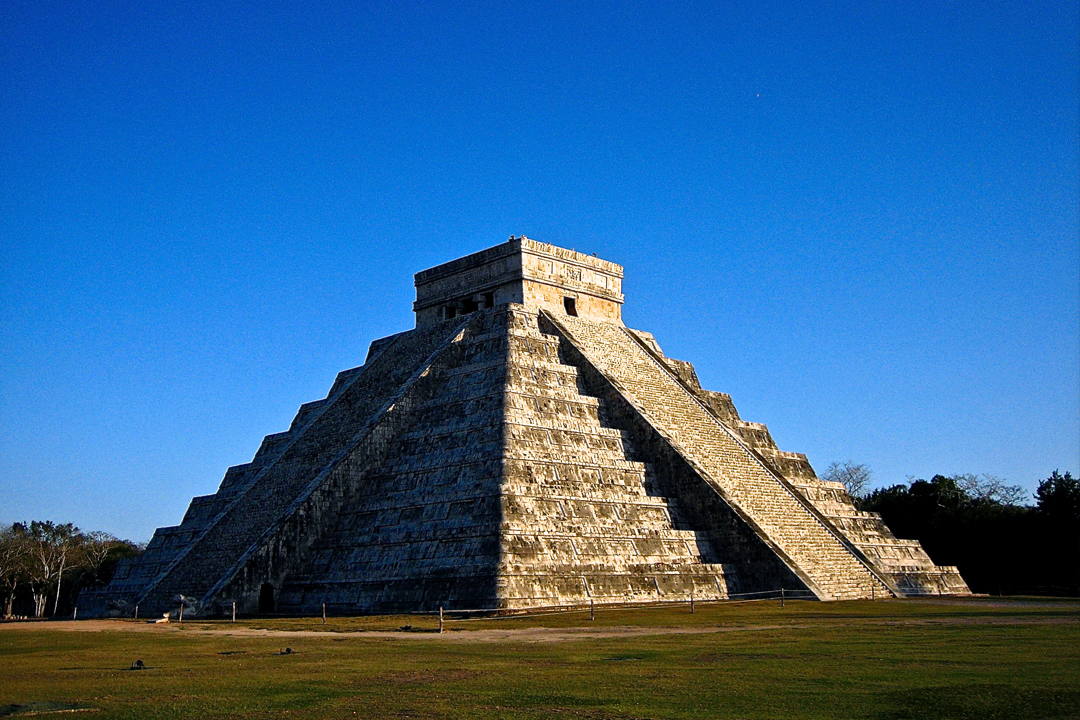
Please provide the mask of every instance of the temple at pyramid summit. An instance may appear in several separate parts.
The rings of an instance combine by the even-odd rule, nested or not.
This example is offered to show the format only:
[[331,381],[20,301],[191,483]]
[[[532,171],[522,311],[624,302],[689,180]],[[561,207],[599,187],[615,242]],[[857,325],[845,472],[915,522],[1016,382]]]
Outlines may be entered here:
[[200,614],[244,613],[343,614],[446,610],[514,611],[533,608],[737,598],[784,590],[823,600],[969,593],[955,567],[936,566],[916,541],[897,539],[875,514],[858,511],[840,484],[819,480],[803,454],[779,451],[765,425],[742,420],[728,395],[703,389],[691,363],[667,357],[652,334],[624,326],[621,265],[519,236],[509,241],[415,274],[415,328],[372,342],[363,365],[340,373],[325,398],[302,405],[288,430],[268,435],[250,462],[229,468],[215,494],[194,498],[180,525],[159,528],[142,556],[119,566],[109,586],[80,598],[80,615],[128,614],[137,605],[143,617],[173,609],[182,595]]

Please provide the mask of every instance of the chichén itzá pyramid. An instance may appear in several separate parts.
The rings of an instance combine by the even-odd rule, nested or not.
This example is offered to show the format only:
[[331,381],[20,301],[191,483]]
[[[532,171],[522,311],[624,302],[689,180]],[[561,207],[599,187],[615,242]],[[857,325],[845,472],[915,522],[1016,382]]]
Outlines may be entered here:
[[142,556],[119,566],[109,586],[80,600],[85,613],[104,615],[141,607],[144,615],[173,609],[182,594],[208,615],[224,612],[235,602],[240,612],[318,614],[323,606],[337,614],[451,609],[509,610],[614,603],[722,599],[784,589],[824,600],[970,592],[955,567],[935,566],[916,540],[896,539],[876,514],[857,511],[842,485],[819,480],[803,454],[780,451],[764,425],[742,420],[728,395],[703,389],[691,363],[666,357],[651,334],[625,327],[621,319],[623,269],[614,263],[522,237],[415,274],[415,329],[372,342],[364,365],[339,373],[326,398],[302,405],[288,430],[267,436],[251,462],[229,468],[216,494],[194,498],[180,526],[159,528]]

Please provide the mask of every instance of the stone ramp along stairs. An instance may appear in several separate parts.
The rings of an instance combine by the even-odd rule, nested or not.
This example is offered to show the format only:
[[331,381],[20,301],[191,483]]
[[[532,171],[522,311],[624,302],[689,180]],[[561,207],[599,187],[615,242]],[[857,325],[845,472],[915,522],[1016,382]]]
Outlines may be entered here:
[[785,480],[772,471],[736,435],[715,417],[641,341],[620,325],[590,321],[542,310],[546,319],[551,322],[643,417],[755,531],[820,599],[854,599],[885,595],[901,596],[902,592]]

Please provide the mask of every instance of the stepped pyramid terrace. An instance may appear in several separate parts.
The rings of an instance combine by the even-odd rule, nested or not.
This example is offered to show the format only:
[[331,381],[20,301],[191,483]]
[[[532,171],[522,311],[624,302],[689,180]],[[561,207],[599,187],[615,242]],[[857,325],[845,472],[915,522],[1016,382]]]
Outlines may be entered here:
[[765,425],[742,420],[728,395],[703,389],[691,363],[666,357],[651,333],[627,328],[621,321],[623,268],[611,262],[523,237],[415,274],[415,328],[371,343],[364,365],[340,373],[325,398],[301,406],[288,430],[266,436],[251,462],[229,468],[215,494],[194,498],[180,525],[158,529],[143,556],[120,564],[110,585],[80,598],[80,614],[159,613],[176,607],[178,595],[196,599],[199,613],[252,612],[349,614],[434,610],[514,610],[612,603],[721,599],[783,589],[827,600],[970,592],[955,567],[936,566],[916,541],[896,539],[877,515],[856,510],[841,484],[819,481],[804,455],[779,450]]

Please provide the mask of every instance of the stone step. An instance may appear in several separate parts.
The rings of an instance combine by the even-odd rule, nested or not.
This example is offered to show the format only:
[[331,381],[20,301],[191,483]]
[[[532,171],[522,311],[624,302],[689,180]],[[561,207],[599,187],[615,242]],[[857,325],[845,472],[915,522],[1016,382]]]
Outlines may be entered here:
[[[575,385],[543,385],[525,382],[515,382],[506,386],[507,393],[517,396],[546,399],[546,400],[563,401],[587,404],[596,404],[597,400],[590,396],[581,394]],[[526,403],[523,407],[530,407]]]
[[681,573],[642,575],[616,574],[568,575],[563,577],[547,575],[501,575],[498,580],[500,591],[526,606],[529,599],[536,599],[536,605],[586,603],[591,601],[624,602],[660,600],[667,598],[688,599],[691,595],[701,600],[727,598],[727,591],[721,570],[712,572],[692,571]]
[[[508,536],[530,538],[534,537],[551,552],[569,552],[580,555],[598,555],[615,554],[604,549],[607,543],[619,543],[623,550],[629,549],[632,554],[639,554],[638,548],[647,550],[665,542],[679,542],[690,543],[691,552],[698,544],[696,533],[660,525],[652,527],[599,526],[595,524],[563,523],[549,534],[537,532],[535,525],[514,523],[508,520],[498,525],[492,521],[479,523],[466,520],[426,520],[404,525],[389,523],[384,526],[368,527],[321,539],[313,548],[320,553],[340,551],[359,558],[367,554],[378,556],[393,549],[404,558],[409,554],[400,548],[416,547],[428,547],[433,555],[442,543],[458,543],[470,538],[479,539],[491,536],[493,528],[498,528]],[[570,546],[562,547],[572,539]]]
[[588,475],[589,480],[615,482],[620,473],[630,482],[629,476],[646,477],[649,471],[645,463],[628,460],[614,460],[606,462],[602,465],[588,461],[571,461],[567,459],[556,459],[539,462],[524,458],[518,458],[508,452],[504,456],[508,464],[513,464],[512,473],[508,473],[508,477],[542,478],[557,481],[561,479],[570,482],[581,482],[584,475]]
[[523,443],[517,443],[506,452],[508,457],[527,462],[544,463],[552,463],[556,462],[614,468],[629,461],[622,460],[620,454],[612,451],[586,448],[576,448],[568,446],[554,447],[547,445],[527,445]]
[[649,518],[662,519],[667,518],[672,503],[665,498],[646,496],[639,500],[628,498],[628,502],[611,502],[591,496],[585,497],[563,497],[531,493],[527,494],[508,494],[503,497],[503,504],[508,513],[511,509],[527,512],[534,511],[538,517],[582,518],[611,519],[619,522],[625,517],[633,522],[643,522]]
[[503,492],[508,495],[524,495],[555,499],[592,499],[605,502],[622,502],[642,504],[668,505],[665,498],[649,494],[643,486],[630,484],[593,482],[571,486],[561,482],[543,482],[525,483],[516,481],[502,484]]
[[594,425],[583,425],[581,430],[556,427],[540,422],[533,422],[506,422],[507,427],[527,430],[534,429],[543,433],[549,443],[556,444],[572,444],[572,438],[568,443],[567,436],[572,436],[576,434],[608,438],[622,442],[625,438],[625,434],[622,430]]
[[[534,410],[526,410],[509,407],[505,409],[504,419],[507,424],[529,426],[550,429],[559,429],[572,432],[591,433],[601,429],[605,431],[609,429],[600,424],[596,416],[598,407],[594,405],[590,408],[585,407],[583,413],[573,414],[568,412],[560,415],[545,416],[538,413]],[[624,436],[623,441],[625,447],[627,441]]]
[[624,562],[622,558],[612,557],[609,562],[602,559],[594,559],[589,562],[581,562],[570,564],[555,562],[538,562],[532,559],[523,562],[501,561],[499,567],[500,574],[508,576],[531,576],[546,575],[550,576],[569,575],[587,576],[594,575],[610,575],[615,574],[637,576],[668,575],[715,575],[716,571],[700,563],[687,562],[688,558],[684,557],[667,560],[653,560],[639,557],[640,562]]
[[544,384],[575,385],[578,378],[578,371],[576,367],[560,362],[557,357],[553,358],[546,355],[535,355],[513,354],[507,359],[505,366],[508,376],[512,378],[531,378],[533,382]]
[[383,472],[396,474],[430,470],[455,465],[460,465],[477,461],[478,457],[502,455],[502,446],[501,442],[490,441],[471,445],[464,445],[443,451],[400,456],[395,458],[384,466]]
[[503,541],[504,557],[531,557],[549,562],[590,562],[599,557],[623,558],[617,562],[646,562],[640,558],[655,558],[669,563],[675,557],[680,562],[701,562],[702,552],[709,550],[699,546],[692,532],[660,528],[653,530],[654,535],[644,536],[644,530],[620,532],[617,528],[609,528],[610,534],[603,534],[604,528],[595,528],[588,534],[571,533],[570,528],[559,528],[559,533],[536,532],[534,528],[523,527],[517,531],[511,530]]
[[682,540],[692,540],[697,542],[697,533],[692,530],[676,529],[668,522],[661,518],[641,520],[635,527],[629,528],[622,522],[608,522],[583,518],[559,518],[557,523],[552,522],[546,530],[538,529],[536,517],[509,517],[504,519],[501,525],[509,534],[539,534],[545,537],[560,537],[573,535],[583,540],[589,538],[627,538]]

